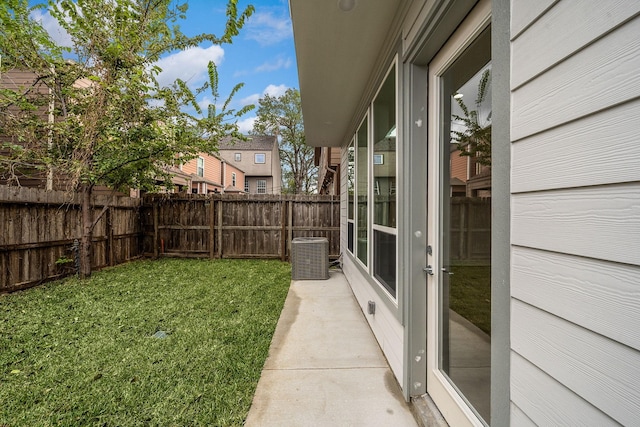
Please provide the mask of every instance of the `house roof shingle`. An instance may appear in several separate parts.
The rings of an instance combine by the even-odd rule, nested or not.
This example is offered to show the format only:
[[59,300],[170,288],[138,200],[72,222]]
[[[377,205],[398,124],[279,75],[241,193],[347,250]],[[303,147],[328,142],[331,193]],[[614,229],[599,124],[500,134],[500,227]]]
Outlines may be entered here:
[[253,135],[251,136],[247,136],[248,140],[244,141],[237,140],[230,138],[226,138],[220,141],[218,149],[221,150],[235,150],[239,151],[246,150],[265,150],[269,151],[273,149],[274,144],[276,144],[277,140],[275,136],[259,135]]

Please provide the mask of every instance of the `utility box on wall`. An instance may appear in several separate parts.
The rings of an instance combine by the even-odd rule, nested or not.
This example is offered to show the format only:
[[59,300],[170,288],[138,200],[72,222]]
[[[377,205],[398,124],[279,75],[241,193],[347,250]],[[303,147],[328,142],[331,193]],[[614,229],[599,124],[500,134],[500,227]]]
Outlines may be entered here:
[[323,237],[301,237],[293,239],[291,252],[292,272],[292,280],[323,280],[329,278],[329,248],[328,239]]

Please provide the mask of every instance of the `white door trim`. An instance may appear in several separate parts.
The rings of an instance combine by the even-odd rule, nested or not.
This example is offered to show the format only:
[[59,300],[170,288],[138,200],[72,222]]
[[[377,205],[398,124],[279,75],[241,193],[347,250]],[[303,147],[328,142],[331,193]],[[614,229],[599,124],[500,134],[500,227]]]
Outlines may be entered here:
[[[428,243],[434,250],[433,255],[429,257],[429,264],[435,267],[440,265],[439,243],[438,239],[440,218],[440,173],[439,161],[441,153],[440,140],[439,115],[441,107],[440,77],[489,24],[491,17],[491,0],[481,0],[461,25],[429,64],[428,125],[428,212],[427,217]],[[476,415],[448,380],[439,370],[438,365],[439,346],[438,341],[439,322],[438,285],[440,272],[438,268],[434,268],[434,275],[427,278],[427,391],[449,424],[457,426],[481,426],[485,425]]]

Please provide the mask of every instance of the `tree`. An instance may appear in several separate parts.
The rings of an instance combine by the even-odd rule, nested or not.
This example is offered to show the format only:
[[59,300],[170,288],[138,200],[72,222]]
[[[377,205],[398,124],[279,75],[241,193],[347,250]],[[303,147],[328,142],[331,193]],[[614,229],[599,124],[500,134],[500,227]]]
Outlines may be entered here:
[[485,103],[486,97],[490,90],[490,82],[491,74],[489,68],[483,72],[478,85],[478,91],[475,103],[475,110],[470,110],[461,97],[454,99],[463,112],[464,116],[457,115],[453,115],[453,119],[460,123],[464,126],[463,130],[452,130],[452,140],[456,141],[461,156],[467,156],[471,157],[478,163],[485,166],[491,166],[491,135],[492,131],[491,118],[491,111],[487,114],[486,118],[479,117]]
[[[219,111],[212,104],[204,114],[195,99],[200,92],[210,90],[216,102],[218,98],[218,76],[215,64],[208,63],[208,82],[194,92],[180,79],[169,87],[161,87],[157,79],[160,69],[156,64],[163,54],[197,46],[205,41],[215,44],[231,43],[254,9],[251,5],[238,15],[237,0],[229,0],[226,11],[227,19],[224,35],[203,34],[187,38],[176,24],[186,17],[187,4],[175,4],[173,0],[49,0],[48,7],[51,14],[72,38],[72,47],[65,50],[74,60],[64,59],[65,48],[56,45],[39,23],[29,17],[33,10],[25,0],[9,0],[0,5],[2,72],[11,69],[30,70],[34,75],[34,84],[19,91],[0,89],[0,134],[5,137],[0,163],[0,167],[8,169],[31,168],[53,170],[66,176],[70,190],[82,193],[83,230],[80,248],[80,277],[88,277],[91,272],[90,259],[91,237],[98,219],[91,216],[91,197],[95,185],[104,184],[116,189],[134,188],[151,189],[171,181],[167,166],[192,159],[200,152],[214,153],[222,136],[241,137],[235,122],[252,106],[237,111],[228,108],[232,97],[242,85],[236,85]],[[44,98],[33,93],[36,84],[47,86],[50,96]],[[42,110],[51,105],[53,120]],[[188,105],[195,113],[185,112]]]
[[310,193],[315,190],[317,179],[317,168],[314,164],[314,148],[306,145],[303,124],[300,95],[299,90],[289,88],[282,96],[276,97],[268,95],[260,99],[257,111],[257,118],[253,128],[253,134],[269,135],[278,137],[280,158],[283,165],[283,192],[296,193]]

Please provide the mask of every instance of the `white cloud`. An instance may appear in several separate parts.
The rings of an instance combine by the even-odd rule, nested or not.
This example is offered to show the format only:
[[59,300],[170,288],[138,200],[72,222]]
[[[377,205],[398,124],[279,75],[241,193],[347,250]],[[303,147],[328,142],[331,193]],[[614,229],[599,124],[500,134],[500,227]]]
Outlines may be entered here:
[[251,104],[257,105],[258,101],[261,97],[263,95],[259,94],[253,94],[240,100],[240,105],[245,106]]
[[238,125],[239,131],[244,134],[249,134],[253,129],[254,124],[256,120],[256,117],[250,117],[238,121],[237,123]]
[[257,106],[259,99],[267,95],[274,97],[280,97],[289,89],[286,85],[282,84],[280,85],[268,85],[261,94],[253,94],[240,100],[240,104],[244,106],[245,105],[253,104]]
[[271,45],[292,37],[292,28],[291,21],[285,13],[280,16],[276,16],[271,12],[258,12],[251,16],[248,20],[244,30],[247,38],[258,42],[261,46]]
[[71,37],[64,28],[62,28],[58,22],[48,11],[43,13],[43,10],[36,10],[31,13],[30,17],[35,21],[40,23],[47,32],[51,38],[57,45],[65,47],[71,47],[74,45]]
[[290,67],[292,63],[291,59],[280,56],[271,62],[266,62],[262,64],[255,69],[256,72],[266,72],[275,71],[281,69],[286,69]]
[[287,89],[289,89],[286,85],[282,84],[277,86],[275,85],[268,85],[266,89],[262,92],[266,95],[267,94],[274,97],[278,97],[283,96]]
[[196,47],[185,50],[160,59],[157,64],[163,71],[159,74],[158,79],[161,85],[167,86],[173,83],[176,79],[180,78],[186,82],[191,86],[201,84],[207,77],[207,65],[209,61],[213,61],[217,66],[221,63],[224,57],[224,49],[217,45],[213,45],[208,48]]
[[205,95],[197,102],[199,106],[202,110],[204,115],[206,116],[208,109],[208,107],[213,101],[209,96]]

